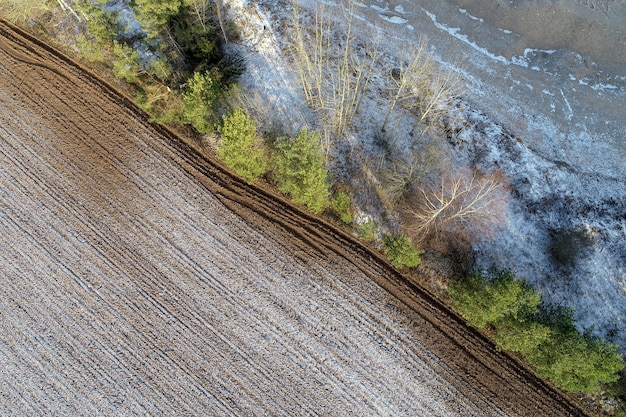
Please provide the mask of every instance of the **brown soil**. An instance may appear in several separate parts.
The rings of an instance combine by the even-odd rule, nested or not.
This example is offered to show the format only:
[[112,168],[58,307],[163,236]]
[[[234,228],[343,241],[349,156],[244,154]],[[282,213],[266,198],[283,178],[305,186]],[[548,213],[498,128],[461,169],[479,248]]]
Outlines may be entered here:
[[199,155],[168,130],[148,123],[146,116],[125,97],[68,58],[5,23],[0,23],[0,242],[0,415],[491,415],[542,416],[588,415],[576,402],[537,379],[426,292],[389,267],[377,253],[359,245],[351,236],[296,208],[267,189],[248,186],[215,161]]

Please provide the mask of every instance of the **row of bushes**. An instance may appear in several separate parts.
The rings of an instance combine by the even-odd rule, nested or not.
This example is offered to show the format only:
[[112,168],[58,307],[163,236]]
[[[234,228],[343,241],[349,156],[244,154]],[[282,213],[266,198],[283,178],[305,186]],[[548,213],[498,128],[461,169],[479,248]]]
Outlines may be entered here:
[[560,306],[549,305],[542,302],[540,294],[526,283],[515,279],[511,272],[493,269],[486,274],[475,274],[469,278],[449,286],[449,294],[452,299],[453,307],[463,315],[470,325],[483,329],[489,329],[498,348],[504,350],[518,353],[535,369],[537,374],[552,381],[555,385],[567,391],[591,393],[618,381],[621,372],[624,368],[623,359],[617,350],[617,346],[592,336],[590,330],[580,334],[574,325],[573,311]]

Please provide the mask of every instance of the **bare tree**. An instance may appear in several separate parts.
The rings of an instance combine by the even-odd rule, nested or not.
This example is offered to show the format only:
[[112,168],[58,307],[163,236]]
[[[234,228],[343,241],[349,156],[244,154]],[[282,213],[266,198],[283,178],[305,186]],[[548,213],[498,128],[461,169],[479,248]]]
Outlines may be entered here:
[[413,136],[418,128],[422,125],[421,135],[423,135],[431,128],[437,124],[441,117],[447,114],[453,100],[461,95],[464,91],[464,87],[461,81],[460,73],[450,70],[439,70],[432,73],[429,85],[424,86],[421,92],[417,97],[415,108],[417,111],[417,118],[409,134]]
[[411,207],[407,211],[408,216],[407,220],[409,229],[415,242],[421,242],[428,238],[440,238],[443,233],[459,234],[463,238],[475,238],[481,235],[488,235],[493,229],[495,225],[503,220],[505,215],[505,208],[508,201],[508,188],[504,179],[504,174],[499,171],[486,175],[468,170],[464,170],[456,174],[451,173],[442,177],[440,183],[436,186],[428,188],[419,188]]
[[405,200],[419,189],[420,185],[431,183],[434,179],[439,177],[441,172],[449,163],[444,150],[439,141],[431,140],[419,144],[419,146],[412,147],[410,153],[398,155],[389,158],[380,168],[382,184],[384,185],[384,196],[388,203],[395,205]]
[[393,84],[389,91],[391,92],[389,105],[381,129],[384,133],[391,115],[396,106],[410,100],[415,100],[429,91],[431,83],[431,76],[436,70],[434,63],[431,56],[427,51],[427,42],[425,38],[421,37],[415,47],[401,57],[398,67],[393,69],[389,77]]
[[[292,48],[306,99],[315,110],[319,111],[326,128],[330,129],[334,135],[341,135],[350,124],[353,118],[358,111],[375,66],[381,55],[379,38],[375,37],[373,42],[359,43],[353,33],[353,4],[341,5],[345,18],[341,25],[334,24],[332,13],[323,6],[319,5],[311,23],[302,25],[302,17],[297,2],[293,2],[295,39]],[[306,27],[311,28],[307,33]]]

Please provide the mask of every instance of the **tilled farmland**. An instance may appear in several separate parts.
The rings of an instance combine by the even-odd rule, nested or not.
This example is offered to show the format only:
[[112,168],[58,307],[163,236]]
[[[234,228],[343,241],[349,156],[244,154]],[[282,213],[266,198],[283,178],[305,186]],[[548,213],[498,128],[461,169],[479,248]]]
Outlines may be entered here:
[[295,208],[267,189],[251,187],[234,177],[218,163],[201,156],[168,131],[147,122],[146,116],[107,84],[57,52],[7,24],[0,23],[0,416],[135,416],[551,416],[586,415],[572,400],[554,391],[494,347],[426,293],[393,271],[376,253],[362,247],[348,235]]

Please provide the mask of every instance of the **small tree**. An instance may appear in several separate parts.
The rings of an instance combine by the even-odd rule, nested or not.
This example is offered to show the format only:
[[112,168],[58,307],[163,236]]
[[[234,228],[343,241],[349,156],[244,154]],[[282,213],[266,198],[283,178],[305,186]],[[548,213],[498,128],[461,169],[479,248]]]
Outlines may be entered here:
[[488,281],[482,274],[476,274],[467,279],[449,285],[449,291],[455,310],[459,311],[471,325],[482,328],[495,324],[501,320],[508,318],[518,321],[526,316],[536,313],[541,302],[540,294],[527,284],[514,278],[512,273],[508,271],[501,271],[491,270],[492,279]]
[[412,267],[419,265],[421,252],[414,247],[410,238],[402,235],[390,235],[384,237],[383,240],[384,250],[385,254],[395,268]]
[[187,89],[183,95],[183,100],[184,104],[183,115],[184,120],[201,133],[208,133],[215,130],[217,122],[217,109],[219,101],[224,95],[223,88],[221,84],[221,74],[215,69],[200,73],[196,72],[188,81],[187,85]]
[[102,0],[93,1],[87,0],[73,0],[72,5],[80,14],[86,18],[87,26],[90,35],[94,37],[97,43],[102,46],[118,37],[120,32],[119,17],[119,13],[105,10],[106,1]]
[[318,133],[305,130],[301,130],[294,138],[282,138],[278,140],[276,147],[273,166],[277,184],[279,190],[291,196],[296,203],[304,204],[315,214],[321,213],[329,204],[328,172],[325,163],[325,159]]
[[404,103],[408,101],[416,101],[420,95],[424,95],[429,92],[431,81],[431,77],[437,70],[431,55],[427,50],[427,43],[425,38],[420,38],[417,44],[405,56],[401,58],[397,69],[392,70],[390,78],[394,84],[390,88],[390,102],[380,131],[385,132],[388,123],[391,115],[396,106]]
[[377,232],[378,228],[377,224],[372,220],[367,220],[367,221],[357,226],[357,230],[361,238],[366,241],[373,241],[376,237]]
[[439,185],[428,188],[424,187],[420,188],[411,208],[407,210],[409,229],[418,242],[430,237],[437,239],[444,233],[456,234],[460,237],[473,237],[490,233],[494,226],[503,220],[508,196],[503,174],[496,172],[486,176],[471,171],[462,171],[455,175],[451,173],[442,177]]
[[435,71],[430,81],[430,86],[424,88],[423,93],[417,97],[415,109],[417,112],[417,118],[409,135],[413,136],[420,125],[423,126],[421,130],[421,135],[423,135],[431,128],[436,125],[442,117],[448,113],[448,110],[454,99],[459,97],[462,93],[464,88],[461,82],[461,78],[460,73],[448,70],[442,71]]
[[338,191],[334,196],[332,202],[332,206],[335,212],[338,214],[341,221],[346,224],[352,224],[354,215],[352,209],[352,202],[349,195],[344,191]]
[[140,68],[138,52],[126,44],[113,41],[113,72],[115,76],[130,83],[136,83],[139,79]]
[[240,108],[225,114],[223,118],[223,124],[218,128],[222,136],[222,142],[217,151],[218,157],[224,161],[227,165],[243,176],[248,183],[253,183],[268,170],[266,160],[257,140],[256,129],[254,121],[247,116]]
[[156,37],[172,17],[177,15],[182,5],[181,0],[133,0],[131,4],[135,12],[137,20],[141,25],[145,32],[151,37]]

